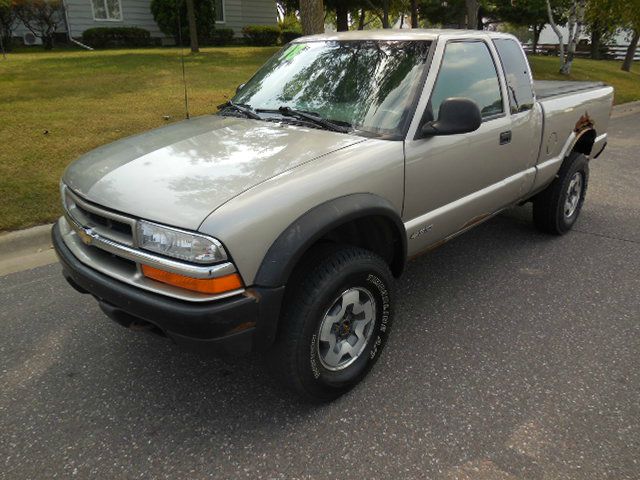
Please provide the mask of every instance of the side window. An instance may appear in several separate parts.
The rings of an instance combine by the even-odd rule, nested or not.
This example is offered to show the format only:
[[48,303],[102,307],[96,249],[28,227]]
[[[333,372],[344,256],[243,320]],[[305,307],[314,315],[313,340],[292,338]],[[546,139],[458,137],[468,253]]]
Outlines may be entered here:
[[498,52],[503,68],[508,88],[511,113],[517,113],[529,110],[533,107],[534,97],[529,72],[529,67],[519,46],[514,40],[508,39],[495,39],[494,44]]
[[215,0],[215,22],[218,23],[225,23],[226,19],[225,18],[225,9],[224,0]]
[[449,97],[464,97],[473,100],[478,104],[483,118],[490,117],[504,112],[501,92],[497,72],[490,52],[485,42],[452,42],[446,45],[442,63],[430,101],[430,105],[433,119],[437,120],[440,104]]
[[94,20],[117,21],[122,20],[122,12],[120,0],[91,0]]

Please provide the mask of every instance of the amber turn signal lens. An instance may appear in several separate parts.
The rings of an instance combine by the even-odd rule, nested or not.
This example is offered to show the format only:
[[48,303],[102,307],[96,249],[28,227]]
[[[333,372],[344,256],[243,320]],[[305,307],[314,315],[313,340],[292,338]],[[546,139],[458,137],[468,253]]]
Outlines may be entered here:
[[165,271],[146,265],[142,265],[142,271],[145,276],[151,279],[174,286],[185,289],[202,293],[217,294],[239,289],[243,286],[240,276],[236,273],[216,278],[206,279],[199,279],[185,276]]

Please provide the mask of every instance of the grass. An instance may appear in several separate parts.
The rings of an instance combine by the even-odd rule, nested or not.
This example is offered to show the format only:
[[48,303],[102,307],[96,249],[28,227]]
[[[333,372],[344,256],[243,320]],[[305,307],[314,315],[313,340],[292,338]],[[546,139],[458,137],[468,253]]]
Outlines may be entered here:
[[535,78],[541,80],[569,80],[602,81],[613,86],[615,90],[614,104],[618,104],[640,100],[640,66],[637,61],[633,66],[631,72],[625,72],[620,69],[622,61],[607,61],[584,59],[580,58],[575,60],[572,69],[571,76],[566,76],[559,73],[559,59],[549,56],[531,56],[529,58]]
[[[29,50],[9,54],[6,60],[0,59],[0,231],[21,228],[54,220],[59,215],[58,182],[64,169],[74,158],[102,144],[184,118],[184,102],[179,49],[155,49],[111,50],[91,52],[71,50],[47,52]],[[191,115],[199,115],[212,112],[277,49],[272,48],[229,47],[205,49],[198,55],[189,55],[185,58]],[[602,80],[616,86],[616,103],[640,99],[640,74],[619,72],[619,62],[578,60],[574,64],[572,79]],[[557,73],[557,59],[550,57],[533,57],[532,64],[537,79],[565,79]]]
[[[59,215],[58,182],[65,167],[76,157],[102,144],[184,118],[184,96],[179,49],[158,49],[34,52],[9,54],[6,60],[0,59],[0,231],[25,227],[52,221]],[[185,56],[191,115],[200,115],[216,111],[216,106],[233,94],[237,85],[245,81],[275,52],[276,48],[229,47],[205,49],[199,54]]]

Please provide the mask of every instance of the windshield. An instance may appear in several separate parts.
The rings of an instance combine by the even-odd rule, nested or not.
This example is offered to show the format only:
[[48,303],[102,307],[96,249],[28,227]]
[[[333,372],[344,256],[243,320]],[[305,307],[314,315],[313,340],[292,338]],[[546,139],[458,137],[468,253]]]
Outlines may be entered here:
[[295,43],[286,47],[265,64],[237,94],[233,99],[235,103],[250,106],[254,111],[267,110],[273,111],[285,107],[311,113],[334,122],[339,122],[357,129],[380,134],[395,135],[401,134],[408,117],[426,65],[430,43],[425,41],[314,41],[306,43]]

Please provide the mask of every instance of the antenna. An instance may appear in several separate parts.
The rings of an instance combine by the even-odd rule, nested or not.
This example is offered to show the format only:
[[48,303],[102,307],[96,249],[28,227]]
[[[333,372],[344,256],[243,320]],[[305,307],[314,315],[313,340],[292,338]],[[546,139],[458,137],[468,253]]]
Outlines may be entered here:
[[184,93],[185,113],[186,119],[190,119],[188,97],[186,77],[185,68],[184,53],[184,49],[182,37],[181,19],[180,12],[180,2],[176,2],[177,13],[178,23],[178,38],[180,45],[181,64],[182,70],[182,79],[183,81]]

